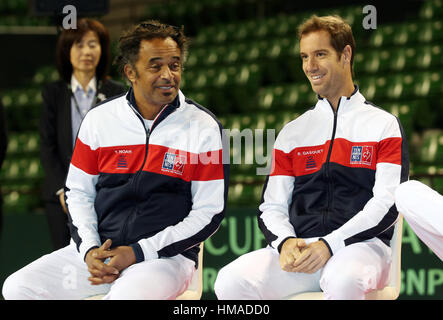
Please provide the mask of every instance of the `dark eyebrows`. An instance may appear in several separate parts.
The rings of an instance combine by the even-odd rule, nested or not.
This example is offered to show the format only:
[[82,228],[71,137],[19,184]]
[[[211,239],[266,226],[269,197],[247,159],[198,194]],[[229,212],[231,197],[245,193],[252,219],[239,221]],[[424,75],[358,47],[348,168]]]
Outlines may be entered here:
[[[159,57],[154,57],[150,59],[149,58],[148,64],[151,64],[156,62],[159,61],[163,60],[163,58]],[[173,56],[172,59],[180,62],[181,58],[178,56]]]
[[151,64],[161,60],[163,60],[159,57],[155,57],[150,59],[149,59],[148,63]]
[[[329,53],[330,50],[326,49],[319,49],[317,50],[316,50],[313,52],[314,54],[322,52],[325,53]],[[300,52],[300,56],[304,56],[304,55],[306,56],[307,54],[303,52]]]
[[[93,39],[89,40],[85,43],[89,45],[90,44],[100,43],[98,42],[100,41],[96,39]],[[81,44],[85,42],[81,39],[78,39],[80,40],[74,42],[74,44],[80,45]]]

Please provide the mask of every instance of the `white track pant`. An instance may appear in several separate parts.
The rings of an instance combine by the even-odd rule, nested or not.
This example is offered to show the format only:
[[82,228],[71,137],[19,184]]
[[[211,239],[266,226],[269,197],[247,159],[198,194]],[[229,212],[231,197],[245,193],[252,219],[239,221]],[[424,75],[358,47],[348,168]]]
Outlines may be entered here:
[[111,284],[91,285],[88,279],[90,275],[86,264],[81,258],[76,249],[75,245],[72,241],[68,246],[41,257],[8,277],[3,285],[3,295],[5,299],[21,300],[36,299],[58,299],[62,300],[66,299],[73,300],[82,299],[95,295],[106,294],[105,299],[114,299],[123,300],[128,299],[141,300],[174,299],[186,290],[192,278],[195,267],[194,262],[180,255],[170,258],[163,258],[134,264],[121,272],[120,277]]
[[219,300],[241,300],[245,299],[260,300],[266,300],[281,299],[298,293],[323,290],[326,299],[364,299],[366,293],[372,290],[382,288],[388,283],[391,258],[391,249],[378,239],[373,239],[368,241],[357,243],[347,246],[332,256],[325,266],[314,274],[287,272],[282,270],[279,263],[279,255],[278,251],[269,247],[245,254],[221,269],[216,280],[214,288]]
[[400,185],[397,189],[395,195],[395,201],[398,211],[402,214],[409,225],[419,238],[443,261],[443,196],[438,193],[424,184],[417,181],[411,180]]

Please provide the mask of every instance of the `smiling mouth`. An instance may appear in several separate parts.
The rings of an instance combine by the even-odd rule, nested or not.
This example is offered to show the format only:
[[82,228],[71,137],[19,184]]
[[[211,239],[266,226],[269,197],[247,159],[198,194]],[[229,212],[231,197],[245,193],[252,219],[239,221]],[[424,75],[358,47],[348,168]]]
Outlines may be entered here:
[[157,86],[156,88],[160,90],[159,93],[164,96],[167,97],[169,97],[174,94],[174,92],[175,86],[171,85],[165,85],[161,86]]
[[171,91],[175,89],[176,87],[173,85],[164,85],[160,86],[157,86],[156,88],[161,90],[162,91],[170,92]]
[[314,80],[318,80],[324,77],[324,75],[314,75],[316,76],[311,76],[311,79]]

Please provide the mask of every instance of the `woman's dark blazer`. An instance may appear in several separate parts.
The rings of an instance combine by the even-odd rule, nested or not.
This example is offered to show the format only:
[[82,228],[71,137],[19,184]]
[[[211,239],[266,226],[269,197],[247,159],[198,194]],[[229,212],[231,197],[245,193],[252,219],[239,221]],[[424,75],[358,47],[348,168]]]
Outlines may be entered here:
[[[57,201],[56,192],[64,187],[66,177],[73,150],[72,142],[71,107],[71,94],[68,85],[65,81],[60,80],[55,82],[47,84],[42,90],[43,104],[40,120],[40,155],[41,161],[45,174],[43,189],[43,198],[47,201]],[[99,85],[97,95],[98,98],[97,103],[125,92],[125,86],[118,82],[110,80],[106,80]]]

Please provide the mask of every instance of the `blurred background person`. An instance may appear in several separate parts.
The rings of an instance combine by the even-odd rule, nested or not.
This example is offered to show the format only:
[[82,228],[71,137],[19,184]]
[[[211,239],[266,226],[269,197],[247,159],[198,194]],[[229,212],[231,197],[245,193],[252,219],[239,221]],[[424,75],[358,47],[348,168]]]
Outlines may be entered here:
[[117,82],[110,80],[107,74],[111,58],[110,53],[110,40],[108,31],[99,21],[87,18],[78,20],[77,29],[68,29],[61,32],[58,40],[56,52],[57,67],[60,75],[60,80],[46,85],[43,90],[43,107],[40,120],[40,156],[45,175],[43,195],[48,224],[54,249],[62,248],[69,243],[70,235],[67,225],[68,221],[66,211],[63,188],[79,126],[87,112],[97,104],[106,99],[123,93],[125,89],[123,85]]
[[[5,121],[3,105],[0,98],[0,170],[1,168],[6,155],[7,143],[6,125]],[[0,186],[0,239],[2,234],[3,220],[3,211],[2,209],[3,201],[1,189],[1,183]]]

